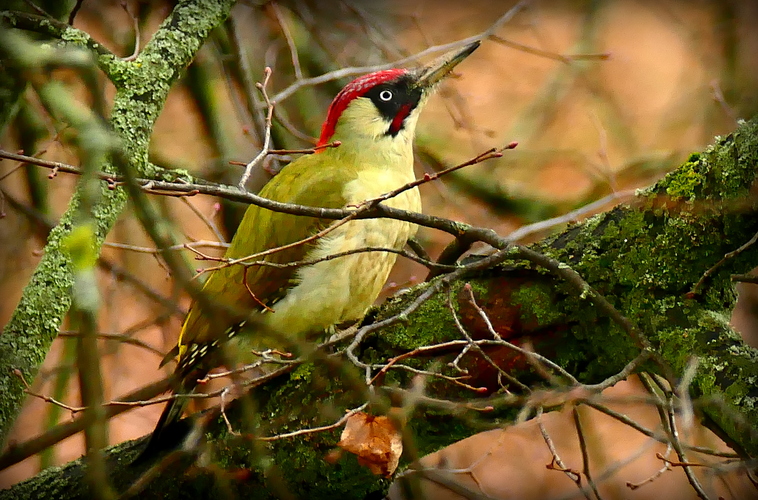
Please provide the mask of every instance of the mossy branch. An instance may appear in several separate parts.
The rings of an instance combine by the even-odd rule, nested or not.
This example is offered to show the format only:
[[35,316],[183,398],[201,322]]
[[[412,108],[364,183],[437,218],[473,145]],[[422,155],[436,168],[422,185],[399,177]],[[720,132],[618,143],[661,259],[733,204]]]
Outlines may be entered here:
[[[645,335],[654,354],[668,365],[674,383],[688,367],[696,367],[689,389],[698,413],[711,421],[725,439],[746,456],[758,456],[756,385],[758,378],[758,352],[744,344],[727,323],[736,295],[729,275],[746,272],[758,265],[758,254],[746,251],[716,269],[694,295],[691,289],[711,267],[758,232],[754,188],[758,166],[758,120],[753,120],[689,160],[654,186],[640,192],[635,201],[589,219],[533,246],[534,250],[570,265]],[[357,497],[383,492],[388,482],[372,476],[351,457],[345,457],[335,465],[322,460],[336,444],[338,430],[261,443],[254,437],[328,424],[338,418],[342,409],[356,407],[366,395],[363,373],[348,363],[324,356],[254,390],[256,413],[245,413],[235,400],[225,412],[237,430],[254,429],[255,435],[231,436],[222,418],[216,418],[207,429],[217,465],[187,476],[181,473],[192,460],[185,452],[176,452],[149,483],[144,494],[165,498],[194,496],[208,498],[223,493],[260,498],[274,497],[285,491],[296,497],[333,498],[337,495]],[[535,348],[587,385],[607,379],[624,370],[641,351],[625,331],[576,290],[532,263],[517,260],[453,283],[449,292],[436,294],[402,322],[364,339],[360,356],[364,363],[378,363],[422,346],[462,338],[450,313],[449,296],[462,326],[475,338],[487,337],[487,327],[473,308],[470,290],[498,333],[513,340],[530,338]],[[492,404],[494,417],[508,418],[508,408],[524,404],[517,396],[492,396],[478,399],[476,394],[444,381],[429,381],[423,392],[402,390],[412,382],[406,372],[389,370],[373,403],[376,411],[389,404],[417,408],[408,422],[420,452],[429,452],[482,429],[481,408]],[[68,491],[66,498],[85,498],[87,494],[79,461],[58,469],[50,469],[10,490],[6,497]],[[119,492],[130,488],[151,463],[138,467],[127,465],[142,445],[138,440],[112,448],[108,456],[112,480]],[[386,303],[376,314],[379,321],[400,313],[431,285],[425,284]],[[485,368],[473,371],[469,386],[490,386],[494,372]],[[420,358],[418,368],[439,369],[449,357]],[[512,373],[524,376],[530,368],[515,364]],[[658,363],[646,363],[637,368],[660,372]],[[245,481],[231,475],[230,470],[246,470]]]
[[[154,124],[162,109],[170,89],[193,58],[211,31],[225,20],[234,2],[230,0],[185,0],[179,2],[137,58],[132,61],[122,61],[102,52],[88,36],[83,38],[82,33],[49,21],[37,21],[35,27],[49,26],[48,34],[76,44],[78,39],[81,44],[97,52],[99,65],[117,87],[110,119],[110,125],[121,150],[130,161],[129,166],[138,176],[153,176],[152,168],[147,160],[149,143]],[[69,258],[60,246],[72,230],[74,217],[79,209],[82,192],[76,192],[57,226],[51,231],[42,260],[33,274],[11,319],[0,336],[0,440],[4,444],[25,396],[23,383],[12,372],[18,368],[30,381],[34,377],[59,329],[61,323],[71,304],[73,269]],[[101,185],[100,199],[92,209],[96,252],[126,204],[127,197],[123,189],[110,189]],[[3,23],[28,21],[35,19],[2,13]],[[106,163],[100,170],[116,174],[114,164]],[[106,60],[113,63],[104,66]]]
[[118,58],[104,46],[96,41],[87,33],[57,19],[22,12],[10,11],[0,11],[0,23],[6,28],[15,28],[22,31],[38,33],[59,41],[66,46],[84,48],[97,57],[98,66],[108,75],[113,64],[118,64]]

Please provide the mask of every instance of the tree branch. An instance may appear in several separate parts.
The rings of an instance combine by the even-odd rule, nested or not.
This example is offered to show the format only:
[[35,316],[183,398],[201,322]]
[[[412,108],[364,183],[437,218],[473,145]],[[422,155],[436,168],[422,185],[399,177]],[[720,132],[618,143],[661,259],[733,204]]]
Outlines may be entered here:
[[[130,158],[130,166],[139,176],[150,177],[155,171],[147,160],[149,143],[154,123],[160,113],[171,86],[180,76],[212,29],[222,23],[229,13],[234,0],[181,0],[136,59],[131,62],[121,62],[127,70],[110,76],[118,89],[114,100],[110,123],[125,157]],[[51,232],[42,259],[24,292],[18,306],[0,338],[0,442],[5,442],[25,395],[23,384],[11,374],[14,369],[20,369],[28,379],[33,379],[60,327],[61,322],[71,303],[71,288],[73,281],[73,271],[69,257],[62,251],[61,242],[71,233],[75,216],[79,208],[82,192],[77,191],[58,225]],[[100,199],[91,210],[94,223],[96,252],[127,202],[124,189],[102,188]],[[113,163],[106,163],[101,170],[115,174]]]
[[[742,273],[758,265],[758,254],[744,251],[715,271],[696,301],[685,294],[726,253],[750,240],[758,230],[755,203],[750,194],[756,179],[755,157],[758,150],[758,120],[754,120],[687,162],[630,203],[591,218],[529,248],[557,263],[549,275],[538,262],[520,260],[527,254],[512,246],[482,260],[482,267],[464,276],[457,270],[386,303],[350,342],[357,364],[344,362],[349,353],[319,354],[284,377],[270,380],[253,392],[260,420],[249,421],[239,401],[230,402],[224,410],[234,428],[253,424],[257,435],[274,435],[331,425],[343,409],[355,408],[365,401],[367,380],[374,382],[369,410],[375,412],[390,405],[416,408],[406,431],[418,437],[420,452],[428,452],[482,429],[484,418],[513,419],[520,406],[553,408],[568,401],[598,407],[598,398],[585,392],[588,387],[600,388],[633,370],[664,371],[658,362],[644,361],[648,350],[668,366],[674,377],[688,379],[694,410],[704,412],[742,454],[758,455],[757,413],[753,381],[758,377],[758,353],[741,342],[725,320],[734,302],[731,274]],[[230,436],[222,417],[211,412],[205,435],[217,437],[211,445],[221,462],[248,471],[245,481],[231,482],[238,495],[277,491],[282,487],[295,497],[315,492],[329,496],[346,487],[359,496],[384,491],[387,484],[371,475],[353,459],[342,458],[338,467],[319,459],[337,442],[336,430],[278,439],[261,449],[244,436]],[[532,366],[497,350],[491,331],[513,344],[529,337],[533,349],[575,377],[580,385],[553,386],[526,396],[503,394],[498,374],[471,349],[459,356],[474,341],[485,350],[491,360],[522,381],[535,372]],[[214,468],[198,469],[194,476],[181,474],[192,459],[185,454],[161,465],[161,473],[139,483],[150,496],[213,495]],[[140,450],[139,442],[116,446],[107,457],[115,487],[123,492],[150,467],[123,467]],[[471,391],[444,377],[419,389],[412,371],[382,368],[397,356],[416,371],[460,375],[460,369],[469,369],[468,387],[491,387],[491,396],[473,400]],[[611,312],[589,298],[597,293],[624,318],[633,318],[640,337],[630,336],[622,321],[612,321]],[[70,478],[71,498],[83,497],[77,462],[67,465],[62,477]],[[18,496],[45,486],[51,474],[47,472],[12,489],[9,494]],[[592,293],[581,294],[556,271],[566,270],[568,262]],[[449,309],[443,282],[450,284],[456,316],[472,340],[463,339]],[[259,469],[261,453],[268,457],[274,468]],[[488,322],[472,305],[467,282]],[[423,348],[448,343],[452,350]],[[670,402],[668,407],[680,411],[685,403]],[[381,380],[373,380],[372,368],[383,372]],[[445,443],[423,438],[445,435]],[[508,267],[488,265],[510,259]],[[690,362],[693,355],[700,360],[695,369]],[[655,439],[672,439],[655,433]]]

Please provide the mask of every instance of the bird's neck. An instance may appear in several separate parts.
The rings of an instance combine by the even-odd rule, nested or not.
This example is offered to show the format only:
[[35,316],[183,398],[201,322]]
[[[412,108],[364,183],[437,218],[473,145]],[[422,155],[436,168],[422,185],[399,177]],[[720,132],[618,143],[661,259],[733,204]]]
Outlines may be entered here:
[[338,147],[330,149],[329,153],[339,160],[339,165],[350,165],[358,170],[372,170],[385,175],[396,180],[398,186],[414,179],[414,163],[412,130],[407,132],[402,131],[397,136],[388,136],[372,137],[357,135],[351,135],[343,138],[335,137],[341,143]]
[[394,137],[387,136],[376,139],[369,139],[362,137],[351,137],[341,141],[341,145],[334,149],[344,156],[349,155],[351,159],[361,164],[369,164],[380,168],[406,170],[412,168],[413,160],[413,153],[412,140],[398,135]]
[[389,133],[390,124],[376,112],[373,104],[367,99],[359,99],[354,101],[343,113],[336,125],[331,141],[339,141],[341,146],[329,150],[335,155],[341,157],[343,164],[350,164],[362,169],[380,169],[406,183],[413,174],[413,142],[419,109],[414,109],[405,119],[401,128],[394,134]]

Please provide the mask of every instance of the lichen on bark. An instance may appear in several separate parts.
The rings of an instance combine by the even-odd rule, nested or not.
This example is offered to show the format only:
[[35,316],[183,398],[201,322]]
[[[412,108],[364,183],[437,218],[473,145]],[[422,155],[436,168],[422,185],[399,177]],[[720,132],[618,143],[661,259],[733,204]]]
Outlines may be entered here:
[[[137,176],[148,177],[155,173],[147,160],[148,148],[153,126],[162,109],[170,87],[180,76],[212,29],[220,24],[229,14],[233,1],[186,0],[178,3],[170,15],[134,61],[121,61],[106,55],[89,37],[63,23],[54,22],[35,16],[3,12],[0,21],[5,27],[17,27],[60,38],[66,43],[95,52],[101,67],[113,81],[117,88],[110,120],[111,127],[129,164]],[[0,339],[0,444],[4,444],[25,396],[23,382],[13,374],[17,368],[28,380],[32,380],[45,357],[71,304],[72,267],[61,247],[61,242],[71,230],[81,194],[76,192],[58,225],[51,232],[42,258]],[[108,189],[103,185],[99,202],[93,207],[92,214],[96,229],[97,250],[125,206],[127,197],[122,189]],[[103,171],[116,173],[115,164],[107,162],[102,167]]]

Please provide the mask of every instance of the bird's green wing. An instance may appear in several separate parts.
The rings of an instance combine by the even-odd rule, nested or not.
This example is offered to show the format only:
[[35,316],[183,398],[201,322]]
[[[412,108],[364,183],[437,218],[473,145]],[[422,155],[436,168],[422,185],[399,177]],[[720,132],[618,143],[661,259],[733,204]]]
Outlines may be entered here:
[[[211,300],[223,303],[244,313],[234,318],[212,317],[195,304],[191,307],[182,329],[177,347],[164,358],[164,363],[179,354],[178,365],[174,373],[173,388],[175,393],[191,393],[200,379],[215,365],[216,344],[226,339],[228,331],[233,331],[236,324],[251,312],[264,309],[264,304],[272,304],[283,295],[292,284],[297,268],[293,267],[247,266],[237,264],[227,266],[212,272],[203,287],[203,291]],[[355,177],[355,172],[323,167],[332,156],[325,151],[317,155],[304,156],[288,165],[261,190],[260,196],[277,201],[324,208],[342,208],[346,203],[343,194],[345,184]],[[226,254],[229,259],[238,259],[299,241],[313,235],[332,221],[309,217],[303,217],[275,212],[252,205],[249,206]],[[165,428],[181,415],[187,399],[179,398],[169,401],[142,456],[160,445]],[[316,242],[311,242],[254,259],[283,264],[303,260]]]
[[[283,168],[260,192],[260,196],[277,201],[324,208],[343,208],[346,203],[343,193],[345,184],[353,179],[351,173],[323,167],[323,162],[330,156],[326,152],[302,157]],[[293,284],[297,267],[280,268],[260,265],[244,265],[240,263],[212,271],[202,290],[212,300],[219,301],[238,310],[249,312],[262,309],[280,299]],[[328,225],[332,221],[311,217],[299,216],[272,211],[250,204],[225,256],[230,259],[239,259],[283,246],[292,244],[309,237]],[[191,344],[203,344],[220,337],[234,320],[211,321],[196,307],[192,307],[187,317],[179,340],[180,352],[184,352],[183,348]],[[263,261],[281,264],[303,260],[317,242],[296,245],[261,257],[253,257],[247,261]]]

